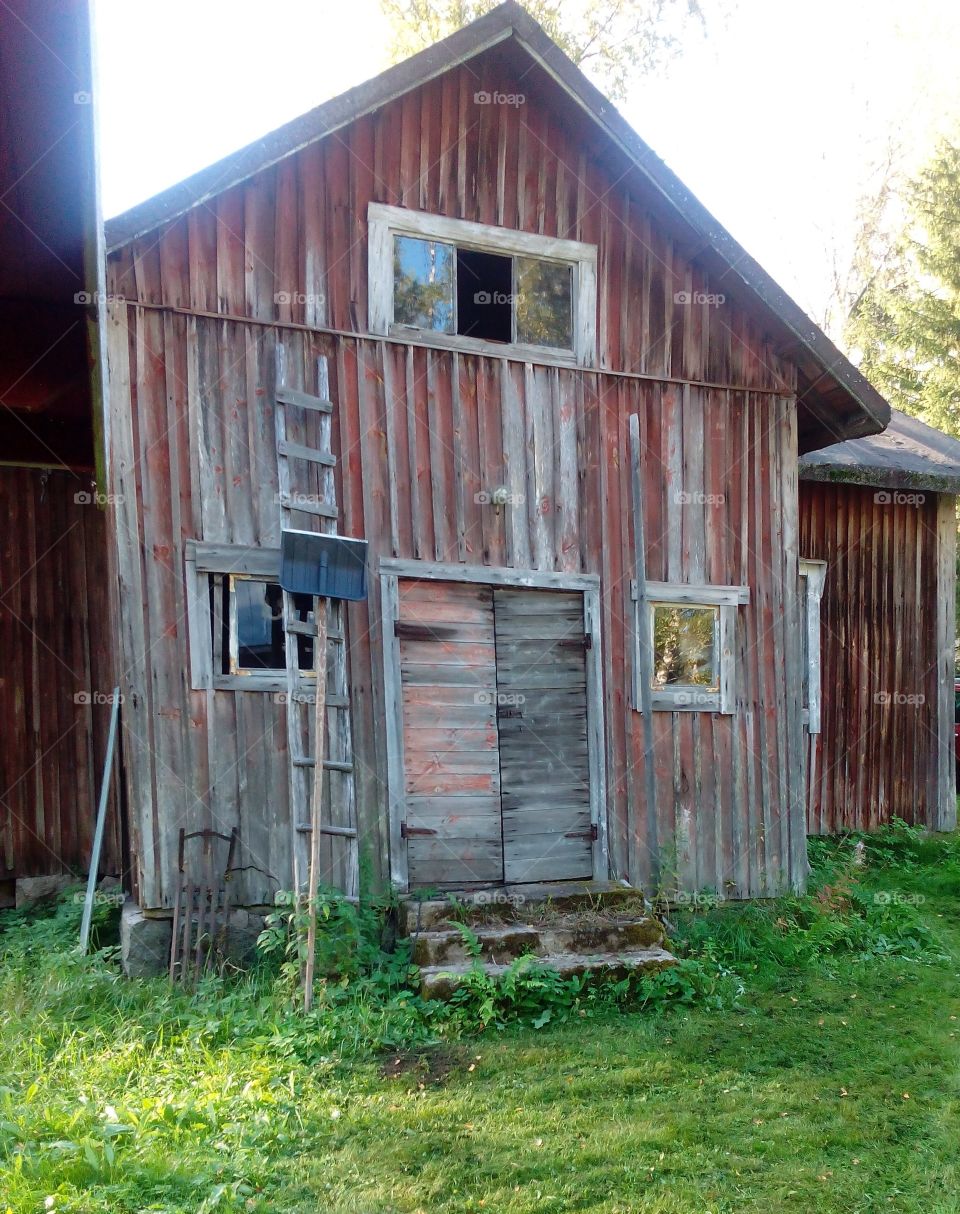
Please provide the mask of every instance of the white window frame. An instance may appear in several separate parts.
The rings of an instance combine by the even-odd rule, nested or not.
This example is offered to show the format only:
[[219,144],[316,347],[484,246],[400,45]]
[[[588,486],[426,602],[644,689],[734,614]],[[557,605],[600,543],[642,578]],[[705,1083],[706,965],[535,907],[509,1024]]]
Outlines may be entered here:
[[[537,361],[585,366],[596,365],[597,249],[595,245],[441,216],[373,202],[368,204],[368,327],[373,334],[414,339],[420,344],[498,356],[512,353]],[[568,264],[572,271],[572,349],[513,343],[503,343],[394,323],[393,237],[406,236],[454,244],[459,247],[511,256],[522,256]]]
[[801,626],[805,629],[807,645],[806,702],[802,704],[802,721],[810,734],[819,734],[821,730],[822,680],[821,653],[821,604],[827,569],[826,561],[800,558],[799,564],[801,619]]
[[[645,667],[652,672],[654,664],[654,611],[657,606],[670,605],[717,610],[718,619],[715,636],[719,681],[718,691],[705,691],[694,685],[678,685],[667,687],[650,684],[650,702],[652,711],[698,711],[732,715],[736,709],[736,637],[738,608],[750,602],[750,592],[747,586],[679,584],[647,581],[642,591],[635,580],[631,585],[634,608],[634,675],[633,702],[635,711],[642,711],[641,672]],[[641,646],[646,646],[648,662],[642,662]]]

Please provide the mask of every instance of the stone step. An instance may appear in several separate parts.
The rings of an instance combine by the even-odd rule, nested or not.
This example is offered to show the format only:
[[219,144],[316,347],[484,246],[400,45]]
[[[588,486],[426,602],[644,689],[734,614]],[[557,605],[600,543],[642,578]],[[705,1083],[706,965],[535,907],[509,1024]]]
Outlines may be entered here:
[[507,886],[471,891],[452,891],[444,897],[427,899],[407,898],[401,904],[400,931],[407,935],[446,927],[453,916],[464,922],[498,919],[507,922],[523,919],[538,907],[549,908],[551,913],[564,914],[587,909],[613,911],[625,905],[632,906],[643,903],[643,891],[615,882],[560,882]]
[[[478,925],[470,929],[475,937],[483,960],[505,964],[524,954],[533,954],[541,957],[568,953],[577,955],[621,952],[662,945],[666,936],[662,925],[652,916],[622,922],[594,921],[584,918],[563,924],[547,922],[541,924],[521,923]],[[439,928],[413,936],[412,959],[418,966],[431,966],[472,961],[474,944],[455,928]]]
[[[591,972],[618,979],[637,972],[654,973],[676,963],[676,958],[662,947],[652,947],[619,952],[567,953],[537,957],[537,964],[547,966],[565,977]],[[473,962],[462,961],[454,963],[422,966],[420,970],[421,994],[426,999],[446,999],[455,991],[466,974],[478,967],[492,978],[500,978],[509,970],[509,964],[489,960]]]

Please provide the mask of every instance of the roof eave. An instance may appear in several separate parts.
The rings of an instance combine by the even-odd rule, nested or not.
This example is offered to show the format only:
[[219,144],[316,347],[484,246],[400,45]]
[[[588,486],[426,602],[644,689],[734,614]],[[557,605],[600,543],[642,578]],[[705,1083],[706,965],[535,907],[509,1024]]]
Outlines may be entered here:
[[960,469],[955,473],[922,472],[861,464],[811,464],[801,459],[799,467],[800,481],[842,484],[849,484],[877,489],[888,489],[906,492],[927,492],[960,495]]

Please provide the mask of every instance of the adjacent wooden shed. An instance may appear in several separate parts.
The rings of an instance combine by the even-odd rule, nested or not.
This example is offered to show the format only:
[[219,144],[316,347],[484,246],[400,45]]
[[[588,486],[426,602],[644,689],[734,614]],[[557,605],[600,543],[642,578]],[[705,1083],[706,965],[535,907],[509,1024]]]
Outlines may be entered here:
[[[329,663],[347,674],[330,726],[328,805],[336,831],[324,840],[327,879],[345,883],[343,838],[355,808],[360,852],[374,878],[408,888],[612,877],[746,898],[802,886],[806,873],[798,577],[798,453],[882,429],[888,406],[666,168],[520,7],[509,2],[450,38],[109,223],[111,462],[122,607],[126,776],[140,901],[156,911],[172,904],[178,829],[239,830],[237,899],[258,905],[301,879],[304,826],[291,812],[284,642],[277,628],[279,495],[302,508],[305,526],[335,511],[340,532],[369,541],[371,594],[335,621]],[[331,452],[336,464],[304,465],[297,485],[278,480],[277,408],[283,406],[286,445]],[[340,750],[347,713],[350,762]]]
[[[10,902],[26,880],[43,876],[80,877],[88,868],[117,660],[113,629],[113,580],[104,483],[96,484],[96,433],[102,419],[98,306],[103,290],[103,252],[96,189],[89,10],[85,0],[58,7],[13,0],[0,8],[0,198],[0,514],[5,522],[0,543],[0,720],[0,906]],[[102,870],[118,876],[121,866],[121,831],[116,802],[111,800]]]
[[806,455],[800,463],[800,554],[823,565],[820,628],[822,699],[819,731],[808,735],[808,829],[811,834],[874,829],[896,817],[940,831],[956,827],[954,716],[956,549],[956,496],[960,489],[960,442],[896,410],[883,434],[846,442]]

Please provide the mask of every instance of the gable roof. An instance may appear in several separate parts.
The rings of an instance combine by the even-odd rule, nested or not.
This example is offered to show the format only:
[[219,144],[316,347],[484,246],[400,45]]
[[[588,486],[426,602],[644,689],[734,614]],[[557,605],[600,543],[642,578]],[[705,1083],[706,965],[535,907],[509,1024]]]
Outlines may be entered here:
[[960,441],[894,408],[889,426],[883,433],[840,443],[806,455],[800,462],[801,480],[851,483],[868,486],[906,490],[923,490],[960,495]]
[[443,40],[292,121],[106,223],[107,249],[116,249],[170,221],[194,207],[394,99],[499,44],[511,41],[541,66],[606,136],[641,176],[686,235],[694,261],[728,291],[760,306],[781,354],[798,365],[798,403],[801,413],[801,449],[810,450],[841,440],[879,432],[889,422],[890,406],[792,299],[759,266],[632,129],[617,110],[515,0],[507,1]]

